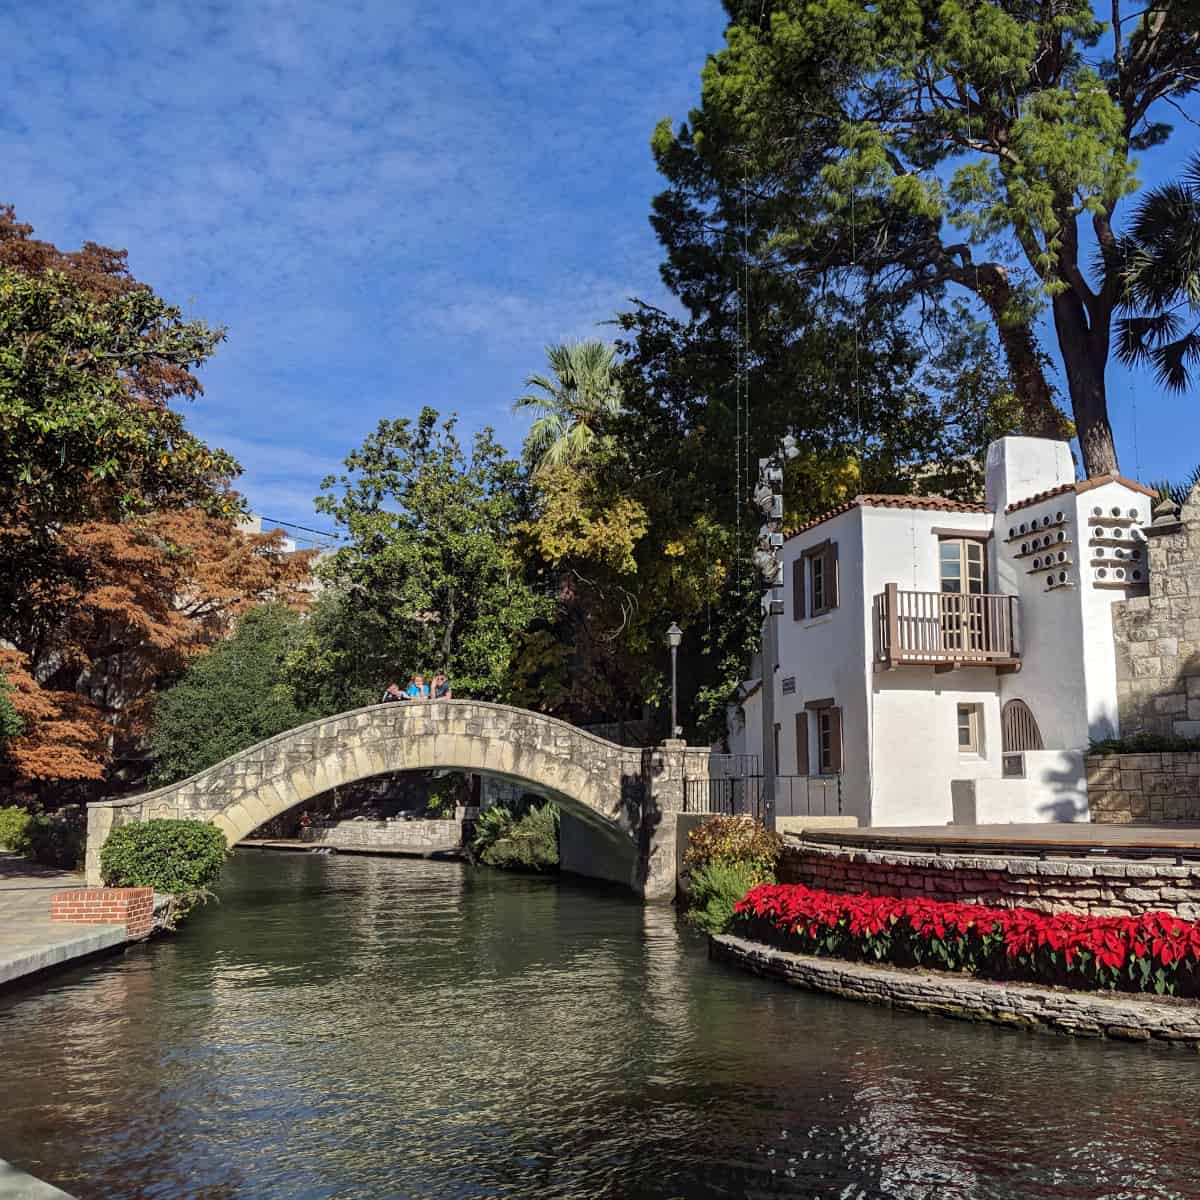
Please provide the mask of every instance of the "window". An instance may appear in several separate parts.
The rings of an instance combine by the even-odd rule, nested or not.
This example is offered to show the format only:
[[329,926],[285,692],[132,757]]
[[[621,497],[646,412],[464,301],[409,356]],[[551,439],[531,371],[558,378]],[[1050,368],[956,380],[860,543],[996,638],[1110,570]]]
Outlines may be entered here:
[[[837,543],[828,540],[803,552],[793,565],[793,618],[799,620],[807,615],[816,617],[837,607],[839,602],[839,582],[837,552]],[[806,596],[804,566],[807,562],[808,587]]]
[[1017,752],[1042,750],[1044,746],[1038,725],[1030,709],[1024,701],[1014,698],[1005,704],[1002,711],[1002,731],[1003,751],[1008,752]]
[[[815,713],[815,729],[818,773],[824,775],[841,773],[843,765],[843,746],[842,713],[831,698],[806,702],[806,711]],[[807,749],[807,714],[805,714],[804,731],[804,743]],[[806,755],[804,762],[805,769],[810,767]],[[800,719],[798,715],[797,724],[799,735]]]
[[986,589],[985,543],[980,540],[961,538],[943,538],[939,545],[941,589],[943,593],[962,594],[983,594]]
[[777,775],[780,771],[780,743],[781,725],[778,723],[774,723],[773,730],[774,765]]
[[957,734],[959,752],[965,754],[982,754],[982,710],[979,704],[959,704],[957,708]]

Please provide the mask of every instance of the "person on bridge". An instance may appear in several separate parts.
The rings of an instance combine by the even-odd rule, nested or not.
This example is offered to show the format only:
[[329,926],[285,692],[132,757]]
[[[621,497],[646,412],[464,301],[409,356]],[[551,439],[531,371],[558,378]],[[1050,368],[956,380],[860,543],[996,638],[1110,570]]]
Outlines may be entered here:
[[415,700],[423,700],[429,698],[429,689],[425,684],[423,675],[418,673],[414,675],[405,693],[405,698],[410,701]]
[[435,700],[452,698],[452,691],[449,679],[445,673],[439,670],[433,677],[431,695]]
[[398,687],[395,683],[390,683],[385,690],[380,702],[398,702],[406,699],[405,695]]

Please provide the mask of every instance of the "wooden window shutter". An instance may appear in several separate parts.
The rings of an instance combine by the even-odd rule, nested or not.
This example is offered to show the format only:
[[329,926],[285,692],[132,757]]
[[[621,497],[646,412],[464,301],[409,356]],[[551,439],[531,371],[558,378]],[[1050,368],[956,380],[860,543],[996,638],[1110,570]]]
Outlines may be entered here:
[[795,719],[796,747],[796,775],[805,776],[810,775],[809,745],[808,712],[798,712]]
[[839,706],[829,710],[830,730],[830,773],[835,774],[841,773],[843,769],[843,732],[842,711]]
[[792,575],[793,607],[793,620],[800,620],[805,617],[804,566],[804,560],[802,556],[798,556],[794,561]]
[[832,541],[828,543],[827,554],[826,584],[828,599],[827,603],[829,608],[838,608],[840,601],[840,577],[838,565],[838,548],[837,543]]

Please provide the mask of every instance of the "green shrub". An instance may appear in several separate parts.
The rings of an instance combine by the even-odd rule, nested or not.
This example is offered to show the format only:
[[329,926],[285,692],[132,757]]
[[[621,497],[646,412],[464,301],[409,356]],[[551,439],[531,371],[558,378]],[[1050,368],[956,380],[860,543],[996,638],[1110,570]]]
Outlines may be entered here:
[[29,831],[34,818],[28,811],[17,806],[0,808],[0,847],[21,854],[27,854],[29,850]]
[[[487,865],[507,869],[542,870],[556,868],[559,864],[558,842],[559,814],[557,806],[550,801],[539,807],[533,807],[524,816],[515,819],[504,809],[499,810],[504,816],[498,816],[489,821],[486,832],[490,839],[478,854],[479,859]],[[484,817],[498,810],[490,809],[480,817],[480,825],[484,825]],[[477,825],[476,844],[479,837]]]
[[216,880],[228,855],[225,837],[216,826],[199,821],[160,819],[120,826],[112,831],[101,850],[101,871],[105,884],[111,886],[148,887],[177,896],[185,906],[207,896],[207,886]]
[[513,814],[506,806],[494,805],[482,811],[476,821],[471,846],[473,856],[478,860],[497,841],[508,834],[516,819]]
[[85,855],[86,837],[86,811],[81,807],[76,806],[49,813],[38,814],[30,824],[28,834],[29,847],[26,853],[40,864],[65,870],[74,871],[81,867]]
[[695,867],[690,876],[692,906],[688,914],[689,921],[707,933],[713,935],[723,933],[732,921],[735,906],[751,888],[764,881],[760,879],[758,866],[747,862],[726,862],[718,861]]
[[1116,737],[1090,741],[1089,754],[1109,755],[1143,753],[1177,753],[1200,752],[1200,739],[1171,735],[1142,733],[1124,737]]
[[715,815],[692,830],[683,863],[694,874],[697,868],[713,864],[746,864],[756,873],[755,882],[766,882],[773,879],[776,864],[783,848],[783,839],[750,817]]

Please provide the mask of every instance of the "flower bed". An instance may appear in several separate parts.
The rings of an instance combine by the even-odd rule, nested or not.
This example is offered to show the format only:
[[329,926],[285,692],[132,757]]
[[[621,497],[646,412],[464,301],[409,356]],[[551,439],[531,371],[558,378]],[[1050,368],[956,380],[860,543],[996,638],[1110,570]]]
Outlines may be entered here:
[[1134,917],[1103,917],[1066,913],[1046,914],[1023,908],[1004,909],[924,899],[833,893],[794,884],[769,884],[752,888],[737,905],[730,933],[801,953],[965,972],[993,979],[1018,979],[1085,989],[1105,989],[1189,996],[1200,996],[1200,924],[1155,911]]

